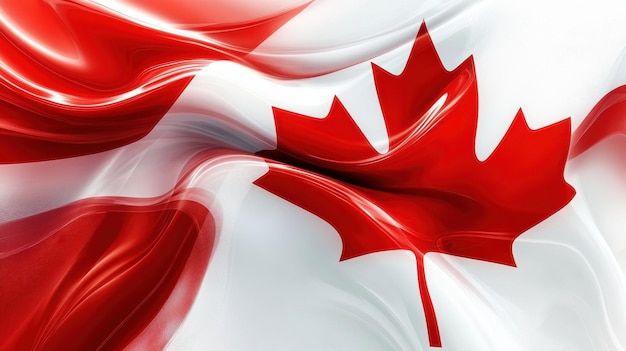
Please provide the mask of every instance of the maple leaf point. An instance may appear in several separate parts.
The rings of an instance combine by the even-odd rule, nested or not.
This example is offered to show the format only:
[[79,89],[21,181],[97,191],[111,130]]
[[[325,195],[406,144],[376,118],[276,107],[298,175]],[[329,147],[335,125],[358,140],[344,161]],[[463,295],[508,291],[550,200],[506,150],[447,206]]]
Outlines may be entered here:
[[430,251],[514,266],[512,246],[516,238],[566,205],[576,192],[562,177],[570,141],[570,119],[536,130],[530,130],[520,109],[499,145],[485,161],[479,161],[475,153],[478,106],[476,78],[472,56],[450,72],[444,68],[424,24],[422,23],[403,73],[396,76],[372,63],[372,71],[389,139],[389,152],[380,155],[367,140],[339,99],[335,97],[326,119],[317,119],[273,107],[277,134],[277,149],[258,152],[270,165],[269,172],[257,180],[255,184],[324,219],[338,231],[343,243],[340,261],[385,250],[410,250],[416,257],[419,290],[424,308],[430,346],[441,346],[439,330],[424,273],[424,255]]

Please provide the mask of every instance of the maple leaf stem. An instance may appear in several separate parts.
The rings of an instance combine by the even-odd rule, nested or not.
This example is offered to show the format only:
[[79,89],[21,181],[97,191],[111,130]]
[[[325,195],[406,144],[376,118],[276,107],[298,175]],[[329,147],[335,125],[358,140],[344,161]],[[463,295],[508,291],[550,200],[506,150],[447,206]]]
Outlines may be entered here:
[[420,295],[423,306],[429,341],[431,347],[440,347],[442,346],[435,310],[427,286],[424,267],[424,263],[423,259],[419,259],[417,264],[418,282]]

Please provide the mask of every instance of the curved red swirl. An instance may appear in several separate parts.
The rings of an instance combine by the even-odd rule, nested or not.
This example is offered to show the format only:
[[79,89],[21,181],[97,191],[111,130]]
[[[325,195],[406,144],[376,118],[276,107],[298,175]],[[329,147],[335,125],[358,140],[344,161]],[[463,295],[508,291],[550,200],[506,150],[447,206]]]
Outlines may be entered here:
[[[38,0],[25,0],[18,2],[3,2],[0,15],[0,163],[14,163],[47,160],[95,153],[128,144],[146,135],[164,115],[191,79],[193,73],[213,60],[233,60],[249,65],[255,64],[245,56],[272,33],[305,6],[273,7],[260,14],[253,15],[246,11],[239,17],[223,10],[213,12],[226,18],[213,18],[221,24],[205,28],[193,28],[196,32],[180,32],[181,24],[173,23],[171,31],[153,28],[96,5],[80,1],[49,2]],[[212,1],[196,5],[195,12],[211,9]],[[169,8],[152,4],[157,13]],[[180,14],[175,19],[184,21]],[[217,6],[224,3],[216,0]]]
[[175,196],[168,199],[145,200],[124,198],[94,198],[82,200],[54,210],[0,225],[0,275],[2,279],[0,286],[0,311],[0,350],[77,350],[120,349],[132,342],[141,345],[143,349],[163,349],[190,307],[204,274],[213,243],[214,227],[213,219],[204,205]]

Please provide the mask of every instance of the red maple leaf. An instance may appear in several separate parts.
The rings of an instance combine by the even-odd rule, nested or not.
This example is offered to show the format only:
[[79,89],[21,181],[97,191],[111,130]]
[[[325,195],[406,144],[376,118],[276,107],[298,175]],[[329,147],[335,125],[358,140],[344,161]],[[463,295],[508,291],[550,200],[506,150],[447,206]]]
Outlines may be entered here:
[[424,255],[431,251],[514,266],[512,244],[519,235],[565,206],[576,192],[562,178],[570,140],[570,124],[568,119],[537,130],[529,129],[520,110],[502,141],[486,161],[479,161],[474,151],[477,123],[477,86],[472,56],[450,73],[443,67],[426,28],[422,24],[404,71],[396,76],[373,64],[373,74],[389,138],[389,151],[381,155],[372,147],[339,100],[335,98],[327,117],[318,119],[275,108],[274,112],[277,134],[277,149],[258,153],[271,160],[269,172],[255,182],[259,186],[309,211],[330,223],[339,233],[343,242],[342,260],[381,251],[403,249],[414,253],[417,261],[419,289],[425,313],[430,346],[442,346],[435,314],[426,284],[423,265]]

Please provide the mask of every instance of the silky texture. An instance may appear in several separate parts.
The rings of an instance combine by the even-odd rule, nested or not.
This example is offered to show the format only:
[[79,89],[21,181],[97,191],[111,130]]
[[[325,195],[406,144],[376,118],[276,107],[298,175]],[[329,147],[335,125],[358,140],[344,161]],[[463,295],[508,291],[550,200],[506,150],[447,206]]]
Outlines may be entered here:
[[[19,3],[7,1],[0,13],[3,19],[3,35],[0,39],[1,81],[4,87],[0,92],[3,123],[0,135],[3,147],[0,156],[0,163],[31,162],[94,153],[130,143],[146,135],[163,116],[191,79],[191,75],[209,61],[230,59],[253,65],[245,56],[278,27],[302,8],[297,7],[260,18],[247,16],[231,24],[208,26],[206,37],[189,37],[175,31],[158,30],[130,20],[108,10],[83,1],[58,2],[53,5],[38,0],[31,0]],[[222,15],[231,21],[235,21],[225,10]]]
[[[19,243],[12,243],[4,238],[1,273],[3,277],[2,296],[3,325],[2,348],[15,350],[24,349],[50,350],[55,349],[121,349],[141,333],[151,333],[151,338],[142,346],[153,349],[163,348],[184,316],[192,301],[209,258],[214,235],[214,226],[206,208],[197,203],[177,200],[140,205],[126,199],[114,198],[91,198],[71,205],[3,225],[1,232],[20,232]],[[152,323],[168,299],[167,317],[155,331],[150,331]],[[172,296],[180,280],[185,282],[185,293],[176,300]]]
[[[412,251],[416,255],[421,297],[425,308],[431,346],[442,346],[423,268],[423,256],[429,252],[439,252],[514,266],[512,243],[518,235],[565,206],[574,195],[574,191],[562,178],[569,141],[569,126],[566,121],[534,132],[528,128],[520,111],[502,142],[487,160],[480,162],[473,152],[477,103],[474,68],[470,59],[450,73],[442,67],[426,28],[422,25],[404,70],[399,76],[393,76],[374,65],[374,77],[390,140],[388,152],[380,156],[366,141],[339,100],[334,100],[328,116],[320,120],[275,109],[278,139],[277,151],[260,153],[311,170],[311,173],[279,164],[270,166],[270,172],[254,183],[329,221],[339,231],[343,241],[342,261],[378,251],[404,249]],[[534,168],[539,164],[547,165],[539,175]],[[318,174],[338,179],[333,181]],[[533,143],[532,149],[526,143]]]
[[272,1],[262,4],[218,0],[170,2],[132,1],[34,1],[2,3],[0,14],[0,113],[0,348],[46,350],[64,349],[387,350],[613,350],[626,348],[626,293],[622,212],[626,190],[623,180],[624,86],[626,79],[614,67],[626,43],[626,30],[609,32],[604,23],[623,24],[619,2],[606,0],[606,11],[590,5],[512,3],[507,7],[492,1]]

